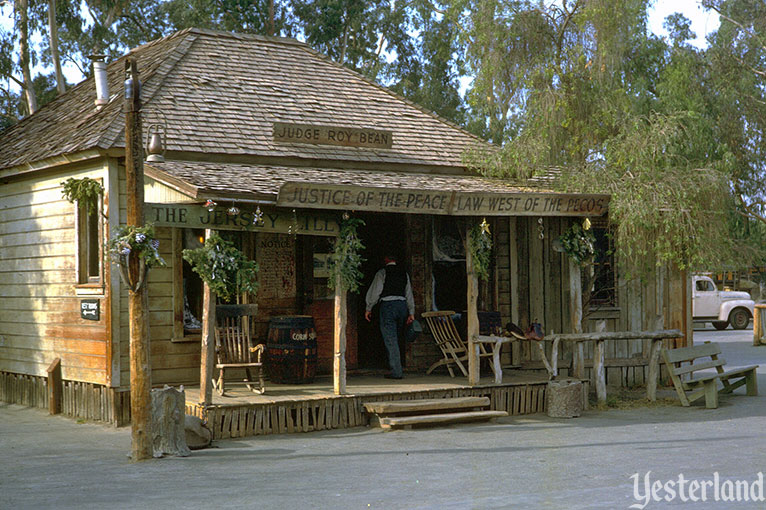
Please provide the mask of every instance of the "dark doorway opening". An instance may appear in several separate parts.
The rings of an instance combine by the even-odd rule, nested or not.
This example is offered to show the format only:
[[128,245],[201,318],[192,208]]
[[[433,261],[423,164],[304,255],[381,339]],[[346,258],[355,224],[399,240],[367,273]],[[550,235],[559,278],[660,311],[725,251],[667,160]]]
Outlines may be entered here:
[[[399,262],[410,272],[406,250],[406,236],[405,219],[404,215],[375,213],[357,214],[366,223],[358,231],[365,248],[362,253],[365,260],[362,264],[361,270],[363,274],[362,285],[356,297],[358,301],[357,312],[358,336],[358,365],[360,369],[388,369],[388,360],[380,329],[378,305],[373,308],[371,322],[365,321],[364,314],[366,309],[365,296],[377,271],[383,267],[383,257],[387,254],[392,254],[398,257]],[[404,346],[400,337],[400,352],[403,367],[405,363]]]

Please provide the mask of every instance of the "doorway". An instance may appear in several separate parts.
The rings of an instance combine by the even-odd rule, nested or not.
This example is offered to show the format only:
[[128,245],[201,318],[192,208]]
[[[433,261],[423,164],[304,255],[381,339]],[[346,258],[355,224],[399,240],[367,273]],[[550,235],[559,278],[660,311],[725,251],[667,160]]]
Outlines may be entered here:
[[[364,260],[361,267],[363,275],[361,288],[356,296],[358,301],[357,312],[358,338],[358,365],[360,369],[375,370],[388,369],[387,354],[380,331],[378,305],[373,308],[371,322],[367,322],[364,317],[366,309],[365,296],[377,271],[383,267],[383,257],[387,254],[394,254],[410,274],[406,240],[405,216],[397,214],[369,213],[359,213],[358,217],[366,223],[358,229],[359,236],[365,247],[362,253]],[[400,355],[403,367],[405,363],[404,346],[400,337]]]

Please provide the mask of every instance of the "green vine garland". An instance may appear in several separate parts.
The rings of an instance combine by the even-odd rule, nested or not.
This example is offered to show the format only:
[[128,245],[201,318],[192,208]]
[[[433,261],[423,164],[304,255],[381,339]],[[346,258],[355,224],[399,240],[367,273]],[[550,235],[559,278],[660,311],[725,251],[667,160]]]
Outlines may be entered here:
[[471,228],[469,235],[469,248],[471,252],[473,263],[473,268],[478,277],[484,281],[488,281],[491,260],[492,238],[488,222],[484,219],[481,224],[476,225]]
[[205,242],[203,247],[196,249],[184,249],[182,256],[190,264],[193,271],[197,273],[216,295],[224,301],[229,302],[239,294],[244,293],[255,295],[258,289],[257,275],[259,268],[256,262],[248,258],[230,242],[223,239],[217,234],[212,234]]
[[86,208],[89,213],[95,213],[98,208],[99,198],[104,192],[104,188],[101,183],[91,178],[86,177],[80,179],[70,178],[60,184],[63,186],[62,196],[71,203],[77,203]]
[[591,230],[583,228],[579,223],[575,223],[561,235],[558,239],[561,244],[563,252],[573,258],[578,264],[582,264],[592,259],[595,253],[595,236]]
[[340,275],[342,288],[351,292],[357,292],[360,286],[363,275],[360,269],[361,263],[365,260],[359,253],[365,247],[358,236],[357,228],[365,224],[363,220],[350,217],[345,213],[340,226],[340,233],[335,243],[334,250],[328,258],[328,268],[332,276],[328,282],[328,286],[331,290],[335,290],[337,276]]
[[164,260],[159,253],[159,241],[155,238],[153,226],[150,224],[142,227],[138,227],[134,225],[121,225],[115,228],[114,234],[107,243],[107,248],[114,262],[123,264],[129,255],[132,253],[143,259],[146,267],[167,266]]

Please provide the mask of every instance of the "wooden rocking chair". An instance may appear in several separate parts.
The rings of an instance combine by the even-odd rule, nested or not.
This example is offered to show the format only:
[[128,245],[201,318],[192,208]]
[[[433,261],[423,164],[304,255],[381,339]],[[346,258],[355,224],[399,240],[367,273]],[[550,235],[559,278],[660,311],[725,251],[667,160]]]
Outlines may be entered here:
[[[230,385],[238,384],[247,386],[252,392],[264,394],[263,360],[265,346],[261,344],[253,346],[252,336],[256,330],[254,321],[258,305],[250,304],[248,305],[217,305],[216,310],[216,367],[219,371],[218,379],[213,379],[213,386],[217,391],[219,395],[223,396],[225,391],[225,370],[234,368],[245,370],[246,378],[241,381],[228,381]],[[257,389],[254,385],[253,371],[258,378]]]
[[[452,319],[455,311],[437,311],[433,312],[426,312],[422,314],[436,343],[442,352],[444,357],[429,367],[426,374],[430,374],[435,369],[445,364],[451,377],[455,376],[451,365],[456,365],[467,378],[468,372],[463,362],[467,362],[468,356],[468,350],[467,345],[460,335]],[[483,344],[479,344],[479,358],[492,357],[492,352],[487,352]]]

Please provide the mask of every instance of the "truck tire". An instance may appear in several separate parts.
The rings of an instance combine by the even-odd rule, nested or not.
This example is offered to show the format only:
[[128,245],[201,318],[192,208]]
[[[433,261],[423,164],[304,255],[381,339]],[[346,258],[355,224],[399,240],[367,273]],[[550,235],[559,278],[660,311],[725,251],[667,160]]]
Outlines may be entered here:
[[750,315],[748,310],[744,308],[736,308],[730,313],[729,320],[734,330],[740,330],[745,329],[748,327],[750,320]]
[[713,327],[717,330],[724,330],[728,327],[729,323],[728,321],[712,321],[712,323]]

